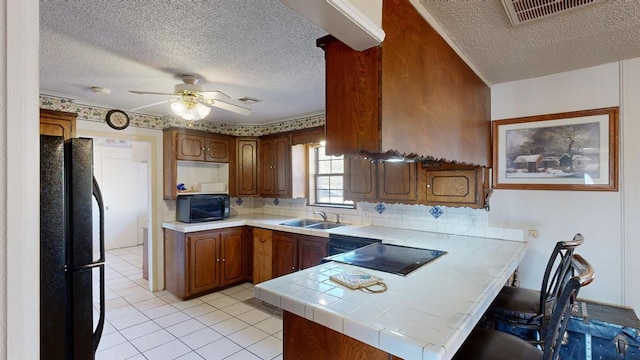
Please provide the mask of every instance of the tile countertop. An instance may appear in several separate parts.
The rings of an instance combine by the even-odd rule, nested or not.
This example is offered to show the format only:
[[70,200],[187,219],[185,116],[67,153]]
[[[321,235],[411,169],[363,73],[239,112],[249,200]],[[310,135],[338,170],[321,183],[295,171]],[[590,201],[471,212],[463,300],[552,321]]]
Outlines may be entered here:
[[[526,253],[527,243],[523,242],[422,232],[371,226],[357,227],[342,228],[341,234],[374,237],[386,243],[444,250],[449,253],[403,277],[383,272],[330,262],[267,281],[255,286],[255,296],[259,299],[404,359],[451,359]],[[346,288],[329,280],[330,276],[346,269],[358,269],[383,278],[388,287],[386,293],[372,294]]]
[[[198,223],[185,223],[176,221],[164,222],[162,225],[163,228],[185,233],[219,229],[240,226],[250,226],[302,234],[318,236],[324,237],[328,237],[330,233],[351,234],[358,229],[369,226],[363,225],[359,225],[345,224],[345,226],[327,230],[303,228],[280,225],[283,222],[294,220],[295,218],[271,215],[265,215],[255,214],[257,215],[236,216],[222,220]],[[370,236],[368,235],[358,235],[361,236]]]

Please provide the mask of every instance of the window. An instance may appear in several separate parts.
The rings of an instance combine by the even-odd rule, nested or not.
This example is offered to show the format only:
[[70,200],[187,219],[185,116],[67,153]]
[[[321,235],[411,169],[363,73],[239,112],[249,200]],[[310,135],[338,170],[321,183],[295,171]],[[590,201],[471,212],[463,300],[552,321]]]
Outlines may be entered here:
[[353,201],[344,199],[344,161],[343,156],[326,156],[324,146],[318,146],[313,148],[314,170],[312,173],[313,178],[312,185],[315,190],[314,195],[315,204],[329,206],[353,207]]

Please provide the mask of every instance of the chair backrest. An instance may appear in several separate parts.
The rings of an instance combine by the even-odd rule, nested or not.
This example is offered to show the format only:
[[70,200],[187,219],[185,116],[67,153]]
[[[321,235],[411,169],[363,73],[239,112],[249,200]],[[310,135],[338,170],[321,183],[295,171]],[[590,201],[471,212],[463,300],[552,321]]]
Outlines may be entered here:
[[550,322],[545,334],[543,349],[543,360],[558,360],[563,338],[570,316],[573,305],[581,287],[585,286],[592,282],[595,275],[592,267],[584,258],[574,253],[571,266],[579,274],[569,279],[563,288],[561,293],[554,305]]
[[573,274],[573,269],[571,265],[571,261],[573,253],[576,248],[584,243],[584,237],[578,232],[571,241],[563,241],[557,242],[547,264],[543,278],[540,294],[540,300],[539,307],[542,318],[541,320],[544,325],[550,314],[548,313],[553,306],[556,300],[562,291],[563,288]]

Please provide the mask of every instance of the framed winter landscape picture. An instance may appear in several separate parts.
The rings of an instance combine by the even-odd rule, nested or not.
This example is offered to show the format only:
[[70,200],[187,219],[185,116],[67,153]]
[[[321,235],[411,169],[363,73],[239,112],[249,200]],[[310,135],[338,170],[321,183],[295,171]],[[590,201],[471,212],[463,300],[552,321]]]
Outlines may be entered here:
[[493,147],[493,180],[495,188],[500,189],[618,191],[618,107],[580,111],[492,121]]

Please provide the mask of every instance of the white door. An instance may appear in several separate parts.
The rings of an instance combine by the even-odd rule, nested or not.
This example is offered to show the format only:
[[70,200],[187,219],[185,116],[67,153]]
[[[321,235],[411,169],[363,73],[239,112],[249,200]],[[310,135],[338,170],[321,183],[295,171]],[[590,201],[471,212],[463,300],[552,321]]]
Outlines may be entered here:
[[95,176],[98,182],[104,199],[105,221],[105,249],[111,249],[139,245],[138,226],[141,209],[147,211],[147,201],[140,201],[139,192],[145,193],[145,198],[149,187],[140,187],[147,180],[140,181],[139,163],[133,161],[131,147],[119,147],[101,146],[98,141],[98,146],[94,146],[94,160]]
[[110,249],[137,245],[138,204],[137,203],[137,165],[131,161],[131,158],[120,158],[110,154],[103,159],[103,194],[105,205],[105,248]]

